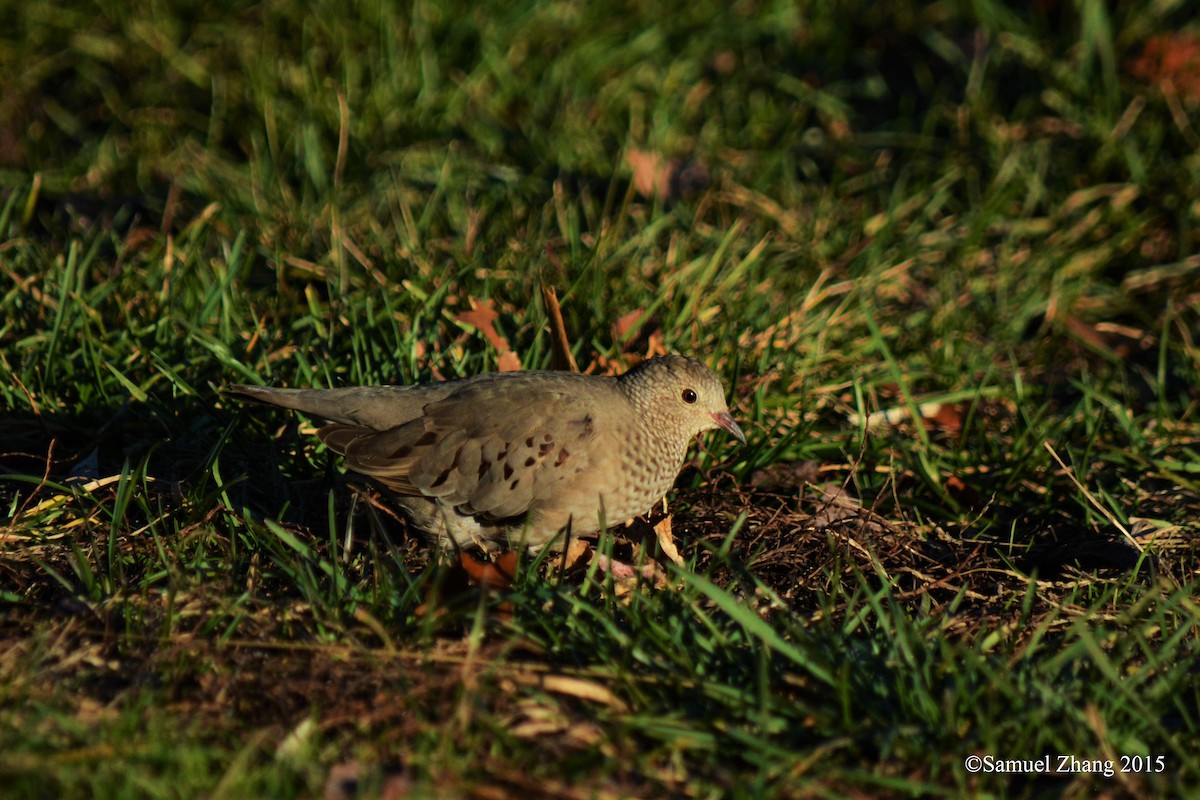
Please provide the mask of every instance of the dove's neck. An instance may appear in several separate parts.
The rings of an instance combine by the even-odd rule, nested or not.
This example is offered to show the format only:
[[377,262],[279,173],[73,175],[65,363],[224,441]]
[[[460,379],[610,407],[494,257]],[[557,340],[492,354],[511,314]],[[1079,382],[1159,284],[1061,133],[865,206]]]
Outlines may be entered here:
[[[629,479],[641,487],[639,491],[649,498],[645,501],[648,506],[661,498],[672,486],[683,463],[692,438],[691,431],[682,430],[678,419],[673,419],[656,399],[656,394],[640,381],[631,379],[622,387],[633,411],[634,425],[623,443],[623,462],[629,473]],[[632,513],[642,513],[647,509],[643,508]]]

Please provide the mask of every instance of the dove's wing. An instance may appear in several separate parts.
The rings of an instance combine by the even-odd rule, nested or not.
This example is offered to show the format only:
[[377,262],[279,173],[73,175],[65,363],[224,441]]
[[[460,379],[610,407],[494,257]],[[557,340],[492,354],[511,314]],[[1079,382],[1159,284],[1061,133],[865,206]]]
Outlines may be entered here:
[[[570,502],[564,495],[580,480],[603,480],[603,476],[586,474],[596,460],[597,420],[611,417],[601,409],[606,403],[622,402],[609,380],[568,374],[549,379],[544,373],[530,378],[517,373],[462,384],[455,392],[425,406],[417,418],[381,432],[356,425],[332,424],[318,431],[329,447],[345,455],[348,468],[372,477],[399,493],[434,498],[463,514],[496,520],[520,517],[548,499]],[[586,490],[594,507],[596,491]]]

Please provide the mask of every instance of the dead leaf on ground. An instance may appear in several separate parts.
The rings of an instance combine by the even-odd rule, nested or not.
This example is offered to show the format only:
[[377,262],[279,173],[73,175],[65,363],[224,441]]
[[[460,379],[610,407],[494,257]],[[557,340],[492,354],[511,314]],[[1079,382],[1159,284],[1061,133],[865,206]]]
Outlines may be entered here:
[[577,538],[573,538],[567,548],[562,558],[562,562],[565,572],[571,572],[587,568],[593,556],[593,549],[587,541]]
[[618,343],[624,343],[643,323],[643,319],[647,316],[644,309],[639,308],[622,315],[613,325],[613,334]]
[[[460,551],[459,558],[447,567],[448,572],[439,585],[435,585],[426,600],[413,612],[416,617],[444,613],[446,606],[472,594],[476,589],[507,590],[513,586],[519,555],[516,551],[501,552],[490,561],[480,561],[468,551]],[[501,615],[511,614],[511,604],[506,602],[499,605],[496,614]]]
[[631,354],[644,353],[644,358],[651,358],[666,353],[662,330],[658,320],[639,307],[623,315],[612,324],[613,339],[625,352]]
[[671,200],[693,193],[709,186],[709,174],[704,165],[696,161],[679,159],[668,159],[659,154],[633,149],[626,154],[626,161],[632,171],[632,178],[635,189],[644,197],[655,197],[662,200]]
[[[604,738],[600,728],[593,723],[574,718],[556,703],[547,703],[535,698],[527,698],[519,701],[517,713],[502,723],[509,734],[524,739],[533,739],[543,737],[553,737],[556,742],[576,747],[593,747]],[[517,692],[517,683],[525,684],[536,683],[535,681],[506,679],[500,687],[509,694]],[[623,702],[619,707],[625,711]]]
[[845,520],[860,516],[864,510],[861,501],[838,483],[814,488],[820,494],[816,499],[817,509],[813,516],[813,520],[819,528],[824,528]]
[[500,354],[497,360],[497,368],[499,372],[518,371],[522,368],[519,356],[513,351],[509,350]]
[[613,358],[597,354],[583,371],[584,374],[595,375],[617,375],[629,370],[646,360],[663,355],[669,352],[665,345],[662,330],[655,329],[644,337],[644,355],[637,352],[623,352]]
[[987,498],[960,477],[956,475],[948,475],[945,480],[945,491],[962,505],[973,508],[982,508],[988,503]]
[[1200,103],[1200,35],[1192,33],[1174,32],[1152,36],[1146,42],[1141,53],[1129,66],[1130,74],[1168,93],[1176,94],[1190,103]]
[[646,354],[646,358],[651,358],[666,355],[668,351],[665,345],[662,330],[655,330],[647,337]]
[[634,354],[624,354],[616,358],[612,358],[602,355],[596,355],[584,370],[584,374],[593,375],[611,376],[620,374],[632,368],[644,360],[641,356]]
[[1107,322],[1089,323],[1074,315],[1068,313],[1059,315],[1059,319],[1071,337],[1083,344],[1116,359],[1127,359],[1154,346],[1156,338],[1148,332],[1134,327]]
[[966,403],[944,403],[931,415],[925,417],[926,429],[939,431],[948,436],[952,436],[961,432],[966,408]]
[[494,302],[491,298],[480,300],[469,298],[471,309],[458,313],[458,320],[474,327],[484,336],[497,352],[498,356],[497,366],[500,371],[514,371],[520,369],[520,360],[507,341],[497,330],[494,324],[499,315],[494,306]]
[[668,515],[654,525],[654,530],[661,552],[677,565],[684,566],[684,561],[676,545],[672,530],[672,517]]
[[518,553],[514,551],[508,551],[498,555],[493,561],[483,562],[477,560],[467,552],[460,553],[460,563],[467,575],[475,585],[499,589],[506,589],[511,588],[515,576],[518,559]]
[[[864,417],[856,413],[851,413],[846,416],[850,425],[857,426],[864,423],[867,429],[872,430],[887,426],[897,426],[912,419],[909,405],[905,404],[870,413]],[[929,402],[916,405],[917,414],[922,422],[935,416],[941,411],[943,404],[939,402]]]

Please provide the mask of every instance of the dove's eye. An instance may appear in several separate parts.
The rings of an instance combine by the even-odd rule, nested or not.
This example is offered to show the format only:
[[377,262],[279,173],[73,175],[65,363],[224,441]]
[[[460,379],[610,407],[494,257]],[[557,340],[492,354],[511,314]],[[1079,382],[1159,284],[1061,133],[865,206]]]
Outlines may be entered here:
[[692,404],[696,402],[698,398],[696,392],[690,388],[684,390],[682,393],[682,398],[685,403]]

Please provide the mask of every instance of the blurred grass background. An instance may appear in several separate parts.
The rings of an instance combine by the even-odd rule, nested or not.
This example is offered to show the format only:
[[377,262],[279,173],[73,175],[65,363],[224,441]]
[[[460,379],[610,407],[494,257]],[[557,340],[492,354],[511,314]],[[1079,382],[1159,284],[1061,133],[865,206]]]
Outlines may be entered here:
[[[0,257],[0,498],[7,512],[0,555],[0,777],[15,797],[319,796],[348,774],[367,797],[405,788],[417,796],[1171,796],[1196,791],[1200,688],[1196,687],[1197,335],[1200,37],[1188,3],[1164,2],[512,3],[0,3]],[[288,418],[231,407],[217,390],[232,381],[308,386],[426,380],[494,369],[505,344],[527,369],[548,366],[551,350],[540,284],[557,289],[576,360],[597,369],[664,348],[698,356],[722,372],[751,443],[742,451],[714,438],[681,480],[675,524],[689,562],[668,590],[623,592],[593,576],[560,584],[531,570],[510,593],[475,595],[437,615],[416,613],[444,575],[385,511],[344,486],[331,462]],[[1096,759],[1164,756],[1163,766],[1115,775],[968,775],[964,757],[1033,758],[1049,752]]]

